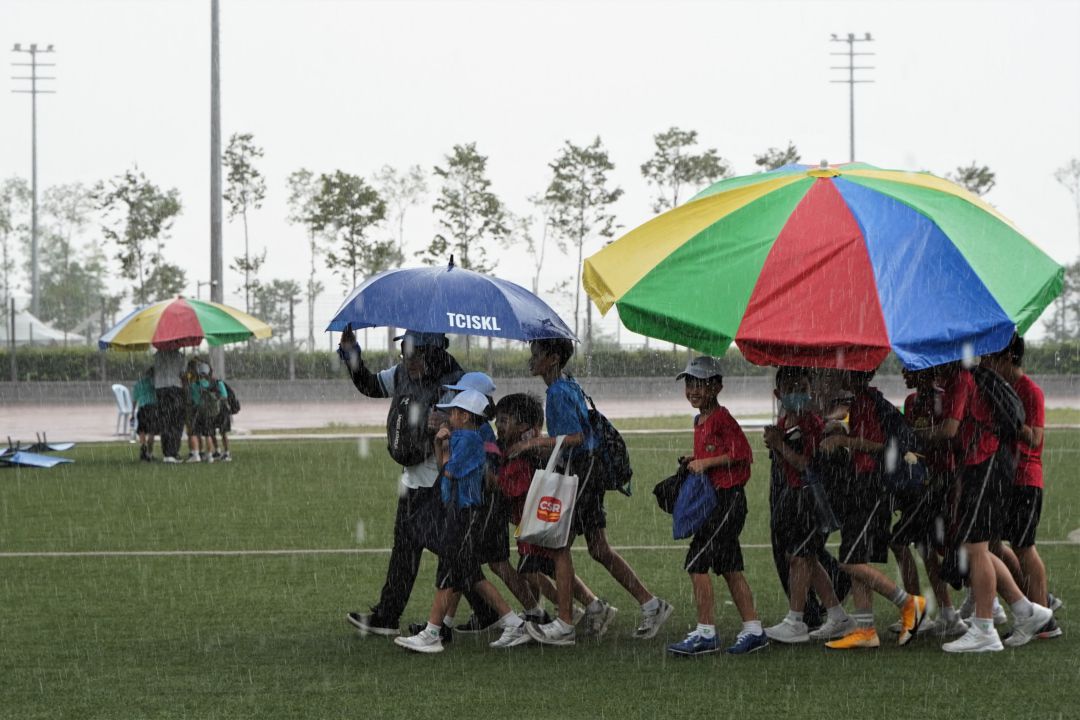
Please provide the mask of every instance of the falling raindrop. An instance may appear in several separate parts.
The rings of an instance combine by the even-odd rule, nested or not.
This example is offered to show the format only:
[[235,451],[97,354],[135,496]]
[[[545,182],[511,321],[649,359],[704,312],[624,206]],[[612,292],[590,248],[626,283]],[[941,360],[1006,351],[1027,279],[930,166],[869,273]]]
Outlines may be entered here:
[[355,536],[357,544],[364,544],[366,540],[366,528],[365,523],[361,518],[356,524]]
[[360,458],[367,458],[370,454],[370,439],[366,436],[361,436],[358,440],[358,454]]

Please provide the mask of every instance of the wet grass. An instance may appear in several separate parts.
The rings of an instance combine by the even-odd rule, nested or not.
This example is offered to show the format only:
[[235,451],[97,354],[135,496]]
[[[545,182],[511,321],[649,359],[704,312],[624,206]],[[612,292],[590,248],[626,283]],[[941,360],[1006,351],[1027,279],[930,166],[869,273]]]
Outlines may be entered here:
[[[396,472],[379,444],[350,441],[236,442],[235,463],[193,466],[140,465],[127,445],[84,446],[71,453],[78,463],[50,471],[0,470],[0,551],[358,548],[374,551],[357,555],[46,557],[0,557],[0,717],[556,717],[743,715],[749,717],[978,717],[1039,718],[1072,716],[1077,672],[1069,607],[1058,613],[1066,637],[986,657],[946,657],[930,639],[868,653],[831,654],[818,647],[774,648],[746,659],[716,657],[678,663],[662,651],[694,621],[688,581],[680,569],[686,543],[670,540],[670,518],[656,508],[648,491],[688,446],[687,435],[630,437],[639,483],[633,499],[610,496],[611,539],[616,545],[661,546],[624,552],[654,591],[672,600],[678,611],[657,639],[641,643],[628,638],[637,617],[632,601],[597,566],[578,555],[581,574],[622,610],[608,637],[571,648],[523,647],[503,654],[490,650],[477,637],[460,637],[439,657],[413,657],[381,638],[359,638],[343,623],[344,612],[373,602],[383,579],[393,511]],[[1058,541],[1080,526],[1080,489],[1075,481],[1080,431],[1051,431],[1046,445],[1047,497],[1040,538]],[[747,569],[764,619],[776,621],[785,607],[767,549],[745,549]],[[1067,601],[1080,602],[1080,545],[1045,544],[1043,550],[1054,589]],[[745,544],[767,543],[766,462],[755,433],[759,461],[749,488],[751,515],[742,538]],[[407,618],[426,614],[434,563],[426,558]],[[737,630],[738,620],[730,605],[723,604],[718,625],[725,640]],[[878,602],[879,627],[893,622],[893,609]]]

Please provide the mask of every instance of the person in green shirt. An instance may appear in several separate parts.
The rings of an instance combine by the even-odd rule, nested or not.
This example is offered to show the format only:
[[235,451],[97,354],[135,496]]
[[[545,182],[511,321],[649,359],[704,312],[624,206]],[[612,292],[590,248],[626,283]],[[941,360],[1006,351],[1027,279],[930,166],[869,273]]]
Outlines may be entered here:
[[137,429],[140,446],[140,460],[148,462],[153,461],[153,449],[155,437],[158,432],[157,399],[154,382],[154,369],[151,365],[133,387],[133,397],[137,410]]

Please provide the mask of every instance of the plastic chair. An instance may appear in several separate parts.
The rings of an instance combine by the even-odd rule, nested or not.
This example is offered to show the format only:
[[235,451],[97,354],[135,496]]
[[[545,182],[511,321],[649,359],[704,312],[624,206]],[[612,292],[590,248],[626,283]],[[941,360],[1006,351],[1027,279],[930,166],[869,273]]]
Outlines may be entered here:
[[133,412],[132,398],[129,390],[125,385],[119,384],[113,384],[112,389],[117,404],[118,412],[117,423],[115,435],[128,435],[127,426],[129,425]]

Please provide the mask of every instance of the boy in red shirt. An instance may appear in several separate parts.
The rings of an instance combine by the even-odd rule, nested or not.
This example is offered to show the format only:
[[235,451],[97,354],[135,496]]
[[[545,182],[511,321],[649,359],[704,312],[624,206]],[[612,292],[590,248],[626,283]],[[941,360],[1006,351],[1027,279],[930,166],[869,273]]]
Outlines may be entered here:
[[902,646],[910,642],[924,615],[926,602],[923,597],[909,594],[871,564],[888,562],[890,504],[882,482],[887,441],[884,420],[879,411],[879,392],[868,385],[875,372],[850,371],[845,378],[854,397],[849,412],[849,433],[834,435],[821,442],[820,449],[828,453],[845,447],[850,453],[853,472],[848,476],[846,486],[839,491],[841,511],[841,542],[839,553],[841,568],[851,576],[856,628],[850,633],[826,644],[830,649],[845,649],[877,647],[881,644],[874,626],[872,592],[876,592],[897,606],[901,613],[898,644]]
[[[1015,562],[1006,554],[1001,558],[1006,562],[1025,596],[1037,603],[1049,607],[1045,566],[1035,546],[1036,531],[1041,516],[1043,487],[1043,471],[1041,458],[1044,439],[1045,405],[1043,390],[1024,372],[1022,365],[1025,349],[1024,339],[1015,334],[1010,344],[1001,352],[986,356],[982,364],[1002,376],[1015,390],[1023,405],[1026,417],[1017,446],[1018,455],[1017,472],[1011,487],[1004,492],[1007,511],[1003,536],[1008,540],[1015,555]],[[1058,637],[1063,633],[1052,617],[1039,633],[1040,638]]]
[[668,646],[668,651],[674,655],[692,656],[720,651],[720,640],[716,633],[714,614],[714,593],[710,569],[724,578],[743,624],[734,644],[726,649],[727,654],[739,655],[751,653],[767,646],[768,642],[754,607],[752,592],[743,574],[744,567],[739,538],[747,513],[746,497],[743,487],[750,478],[751,449],[742,429],[726,409],[719,405],[717,397],[723,386],[720,363],[715,358],[703,356],[693,359],[676,379],[685,379],[685,394],[688,401],[699,413],[694,422],[694,451],[688,465],[689,472],[707,474],[717,495],[717,506],[693,536],[684,567],[690,575],[697,612],[698,626],[683,641]]
[[[813,639],[829,639],[854,629],[854,623],[843,610],[827,574],[818,558],[827,537],[818,531],[812,495],[805,485],[806,474],[824,432],[824,421],[812,410],[809,378],[804,368],[781,367],[776,372],[774,394],[786,411],[777,425],[764,428],[764,442],[780,461],[787,487],[779,498],[774,512],[777,540],[784,549],[789,561],[789,612],[781,622],[764,630],[768,638],[783,643],[805,643]],[[811,633],[803,619],[808,591],[812,586],[827,611],[827,620],[821,627]]]

